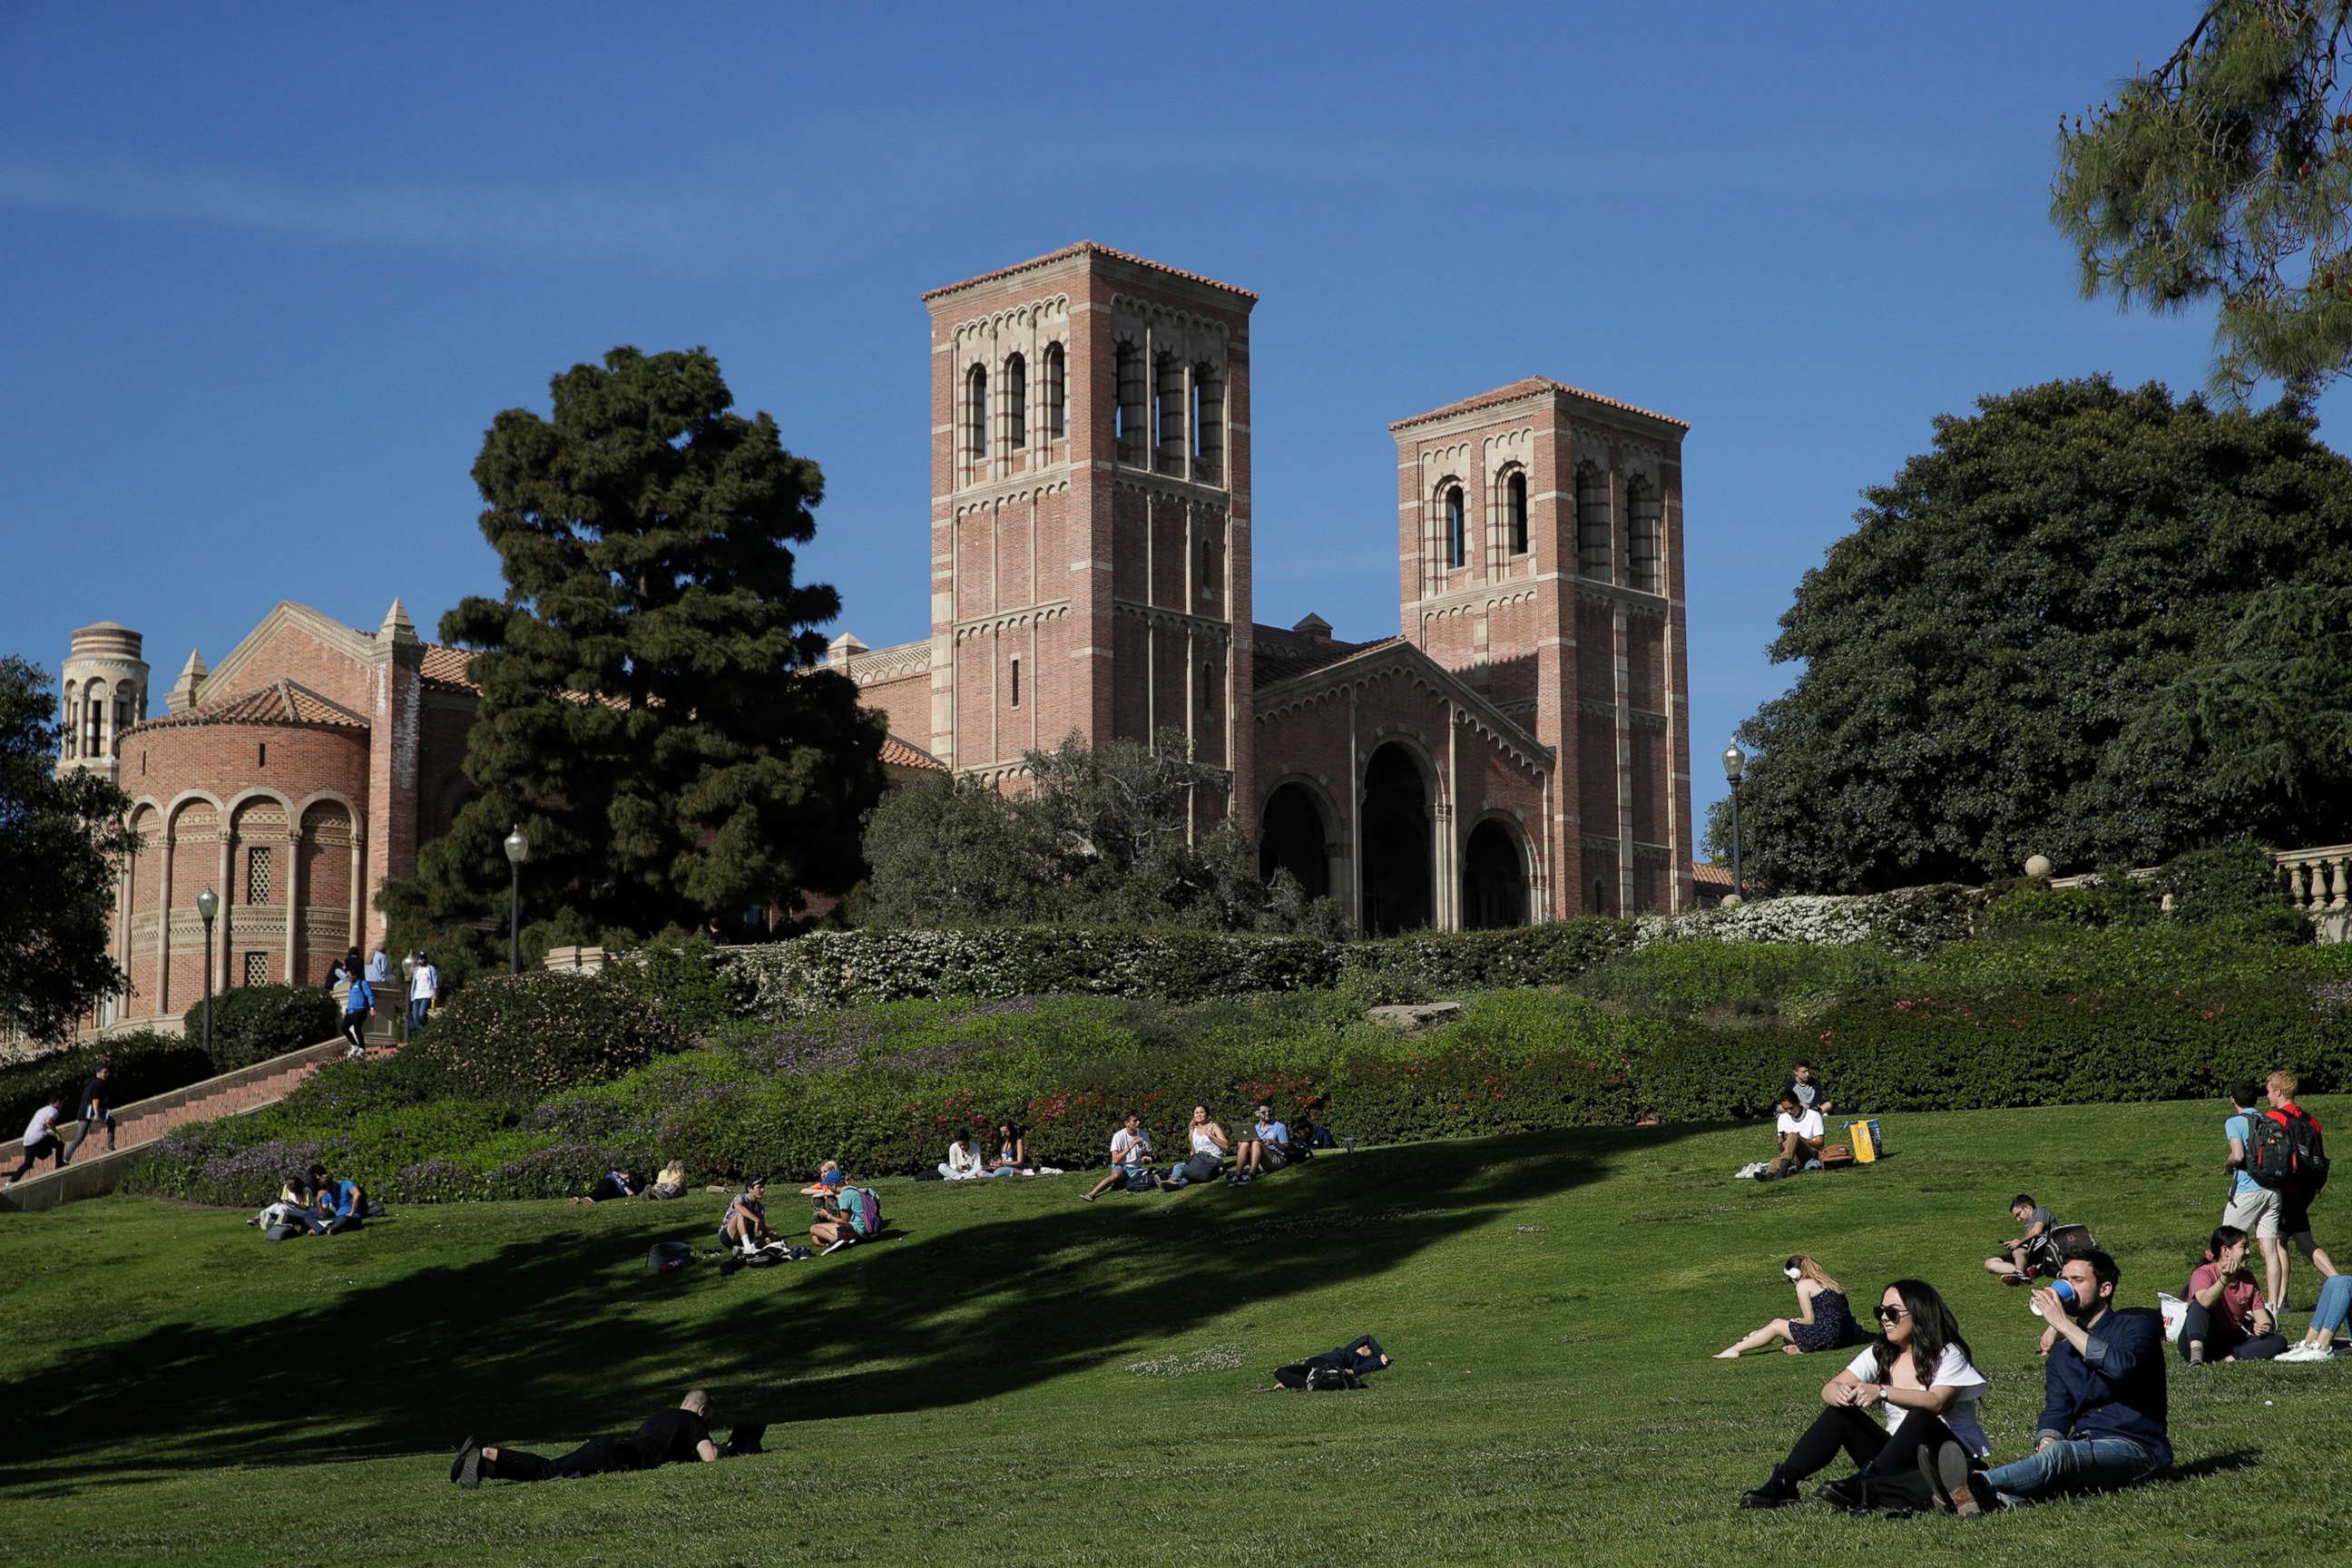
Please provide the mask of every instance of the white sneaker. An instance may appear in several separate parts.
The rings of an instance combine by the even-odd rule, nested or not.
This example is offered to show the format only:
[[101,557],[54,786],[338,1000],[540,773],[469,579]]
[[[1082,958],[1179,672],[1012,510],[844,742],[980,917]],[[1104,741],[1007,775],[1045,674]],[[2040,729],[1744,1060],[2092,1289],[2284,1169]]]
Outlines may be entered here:
[[2300,1343],[2274,1357],[2274,1361],[2299,1363],[2332,1360],[2331,1351],[2307,1343]]

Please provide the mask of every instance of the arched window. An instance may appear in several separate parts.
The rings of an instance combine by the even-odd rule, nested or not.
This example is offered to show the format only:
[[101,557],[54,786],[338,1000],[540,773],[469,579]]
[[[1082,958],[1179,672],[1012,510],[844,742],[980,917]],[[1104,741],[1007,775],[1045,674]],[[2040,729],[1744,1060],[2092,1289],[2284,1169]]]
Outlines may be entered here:
[[132,708],[132,693],[129,687],[118,687],[115,697],[113,731],[110,739],[110,755],[120,758],[122,734],[135,721]]
[[1118,461],[1137,462],[1145,457],[1146,380],[1140,346],[1131,342],[1120,342],[1115,350],[1113,427]]
[[1661,570],[1662,509],[1659,500],[1646,480],[1638,477],[1629,481],[1626,490],[1627,514],[1627,585],[1649,593],[1662,593]]
[[1153,439],[1156,457],[1172,466],[1183,458],[1187,449],[1184,363],[1172,353],[1160,353],[1156,363],[1153,404]]
[[1199,587],[1206,595],[1213,595],[1216,581],[1214,544],[1211,539],[1204,537],[1201,542],[1199,577]]
[[1192,366],[1192,447],[1196,477],[1213,479],[1221,478],[1223,432],[1223,391],[1222,378],[1213,365],[1203,363]]
[[83,726],[82,756],[94,759],[105,755],[104,726],[107,709],[107,692],[103,682],[92,681],[86,687],[83,703]]
[[974,365],[968,374],[968,453],[972,458],[985,458],[989,453],[988,432],[988,376],[984,366]]
[[1526,554],[1529,548],[1527,476],[1524,469],[1515,468],[1507,477],[1504,498],[1508,552],[1514,555]]
[[1460,568],[1466,563],[1466,521],[1464,491],[1459,484],[1448,486],[1444,493],[1445,562],[1448,569]]
[[1595,465],[1580,464],[1576,472],[1576,506],[1580,574],[1606,580],[1611,576],[1611,532],[1609,518],[1609,484],[1607,475]]
[[1009,356],[1005,363],[1003,395],[1007,450],[1021,450],[1027,445],[1027,394],[1025,363],[1024,356],[1016,353]]
[[1017,710],[1021,705],[1021,661],[1019,656],[1013,656],[1010,660],[1010,706]]
[[1202,710],[1203,717],[1214,719],[1217,710],[1214,665],[1204,661],[1201,668]]
[[63,757],[68,760],[76,759],[79,750],[79,716],[78,706],[73,693],[68,689],[62,699],[60,711]]
[[1066,356],[1063,345],[1056,342],[1047,346],[1044,360],[1044,418],[1045,437],[1048,441],[1066,437]]

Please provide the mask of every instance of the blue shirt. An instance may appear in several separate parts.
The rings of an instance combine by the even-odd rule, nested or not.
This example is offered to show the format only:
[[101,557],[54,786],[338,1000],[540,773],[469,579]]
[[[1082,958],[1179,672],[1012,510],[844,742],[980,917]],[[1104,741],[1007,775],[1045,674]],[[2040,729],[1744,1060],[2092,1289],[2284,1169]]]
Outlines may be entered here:
[[[2224,1127],[2225,1138],[2236,1140],[2250,1158],[2252,1139],[2249,1115],[2240,1112],[2225,1120]],[[2241,1195],[2263,1190],[2248,1171],[2242,1166],[2234,1173],[2233,1195]]]
[[362,1012],[373,1007],[374,1001],[373,991],[364,979],[359,976],[352,976],[350,982],[350,988],[346,997],[344,1010],[346,1015]]
[[322,1191],[322,1195],[327,1196],[333,1205],[333,1212],[340,1218],[356,1214],[362,1192],[357,1184],[347,1179],[332,1181]]
[[2168,1347],[2158,1313],[2149,1309],[2111,1309],[2087,1330],[2087,1357],[2061,1336],[2053,1346],[2045,1364],[2045,1407],[2037,1423],[2037,1444],[2042,1437],[2122,1437],[2140,1444],[2158,1467],[2169,1467],[2173,1458],[2168,1433],[2165,1362]]
[[1286,1145],[1289,1142],[1289,1131],[1284,1122],[1276,1121],[1272,1122],[1258,1122],[1255,1128],[1259,1142]]

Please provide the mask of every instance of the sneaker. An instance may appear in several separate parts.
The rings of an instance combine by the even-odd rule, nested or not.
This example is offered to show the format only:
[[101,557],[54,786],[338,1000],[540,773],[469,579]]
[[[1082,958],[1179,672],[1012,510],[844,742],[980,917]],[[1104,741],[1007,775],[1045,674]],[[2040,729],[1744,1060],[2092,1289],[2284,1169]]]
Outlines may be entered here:
[[463,1489],[478,1489],[479,1486],[482,1457],[480,1446],[473,1436],[469,1435],[460,1446],[453,1469],[452,1479]]
[[2281,1363],[2301,1363],[2329,1360],[2333,1357],[2328,1350],[2307,1343],[2298,1343],[2273,1359]]
[[1794,1505],[1801,1500],[1795,1488],[1778,1488],[1769,1483],[1763,1487],[1748,1490],[1741,1494],[1738,1504],[1742,1510],[1757,1510],[1776,1509]]
[[1820,1172],[1824,1169],[1820,1160],[1808,1160],[1801,1168],[1808,1172]]
[[824,1255],[828,1255],[846,1247],[852,1245],[851,1240],[845,1237],[834,1242],[824,1249]]
[[1344,1139],[1345,1151],[1352,1154],[1356,1150],[1357,1139],[1351,1135]]
[[1966,1518],[1999,1510],[2000,1505],[1998,1495],[1986,1482],[1984,1469],[1958,1441],[1948,1439],[1919,1449],[1916,1463],[1939,1508]]
[[2011,1287],[2024,1287],[2032,1284],[2032,1277],[2026,1274],[2018,1272],[2011,1272],[2000,1277],[2003,1285]]

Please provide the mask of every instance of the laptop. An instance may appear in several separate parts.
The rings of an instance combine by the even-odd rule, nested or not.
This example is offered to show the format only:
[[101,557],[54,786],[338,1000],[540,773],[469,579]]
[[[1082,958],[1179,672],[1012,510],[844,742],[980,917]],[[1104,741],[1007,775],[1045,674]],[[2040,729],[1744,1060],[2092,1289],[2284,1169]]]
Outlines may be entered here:
[[722,1458],[763,1454],[763,1436],[768,1425],[761,1424],[737,1424],[720,1452]]

